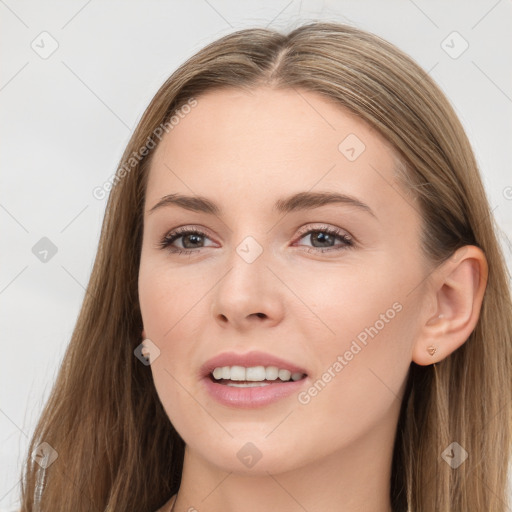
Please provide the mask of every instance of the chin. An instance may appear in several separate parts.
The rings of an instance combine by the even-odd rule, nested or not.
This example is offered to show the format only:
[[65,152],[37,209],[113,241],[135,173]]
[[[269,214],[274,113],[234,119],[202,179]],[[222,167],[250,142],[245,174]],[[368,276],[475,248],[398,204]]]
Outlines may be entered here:
[[[273,442],[262,440],[248,441],[252,436],[244,436],[242,441],[240,437],[232,439],[226,444],[210,443],[195,452],[221,470],[241,475],[265,476],[291,471],[305,464],[306,457],[301,457],[297,452],[297,446],[303,445],[298,440],[285,447],[281,442],[277,445]],[[215,445],[215,450],[210,449]]]

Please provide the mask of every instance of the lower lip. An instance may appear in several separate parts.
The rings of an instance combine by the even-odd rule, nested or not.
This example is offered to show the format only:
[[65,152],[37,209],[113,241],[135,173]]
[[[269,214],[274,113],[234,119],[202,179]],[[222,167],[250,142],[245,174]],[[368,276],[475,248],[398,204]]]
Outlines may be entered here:
[[205,377],[203,381],[207,391],[216,401],[224,405],[232,407],[249,409],[261,407],[278,401],[291,395],[298,392],[304,385],[308,377],[295,381],[277,383],[273,383],[268,385],[253,387],[236,387],[217,383],[212,381],[210,377]]

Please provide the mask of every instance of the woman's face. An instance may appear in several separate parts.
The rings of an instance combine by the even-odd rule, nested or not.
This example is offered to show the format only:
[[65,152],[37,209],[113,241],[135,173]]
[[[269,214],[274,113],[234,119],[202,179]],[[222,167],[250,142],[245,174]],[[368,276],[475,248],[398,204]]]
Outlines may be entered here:
[[[380,135],[360,120],[319,95],[307,91],[256,89],[249,93],[233,89],[210,92],[197,98],[193,107],[185,109],[155,151],[147,185],[139,289],[145,337],[159,350],[150,367],[157,392],[171,421],[192,452],[210,464],[228,471],[260,473],[287,471],[360,445],[368,457],[383,451],[390,455],[404,386],[420,326],[426,264],[419,247],[420,219],[415,202],[397,182],[394,175],[395,157]],[[161,201],[173,194],[191,199]],[[292,373],[299,380],[286,381]],[[209,203],[192,199],[199,196]]]

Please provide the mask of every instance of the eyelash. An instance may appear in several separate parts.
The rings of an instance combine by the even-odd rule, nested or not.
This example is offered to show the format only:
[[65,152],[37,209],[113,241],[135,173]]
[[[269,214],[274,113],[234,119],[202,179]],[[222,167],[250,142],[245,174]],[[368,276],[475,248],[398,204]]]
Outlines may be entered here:
[[[340,229],[328,227],[322,227],[304,230],[300,234],[298,240],[314,233],[322,233],[339,238],[343,243],[337,247],[320,248],[312,247],[307,248],[305,252],[312,253],[323,253],[348,249],[354,246],[354,242],[352,238]],[[170,246],[174,241],[187,235],[197,235],[208,238],[208,235],[200,229],[193,229],[189,227],[179,228],[165,235],[158,244],[161,249],[166,250],[171,253],[180,255],[182,254],[189,255],[199,252],[206,247],[202,247],[195,249],[184,249]]]

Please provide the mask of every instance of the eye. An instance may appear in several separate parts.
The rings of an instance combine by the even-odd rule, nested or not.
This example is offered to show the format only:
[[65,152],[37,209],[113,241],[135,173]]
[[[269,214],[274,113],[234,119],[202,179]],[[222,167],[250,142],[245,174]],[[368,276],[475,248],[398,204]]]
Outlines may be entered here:
[[[354,242],[351,236],[346,232],[338,228],[334,228],[324,226],[307,230],[302,230],[299,240],[308,239],[312,245],[310,248],[306,248],[307,252],[323,252],[338,251],[352,247]],[[187,254],[198,253],[203,248],[208,247],[204,241],[210,239],[205,232],[197,228],[183,227],[175,230],[165,235],[158,244],[160,248],[165,249],[172,253],[179,254]]]
[[[337,251],[353,247],[354,242],[351,236],[347,233],[339,228],[323,227],[310,229],[302,233],[299,240],[308,239],[313,246],[307,252],[322,252]],[[338,239],[341,243],[335,244]]]
[[[194,252],[199,252],[199,249],[205,247],[204,240],[208,238],[208,235],[199,229],[195,229],[188,227],[183,228],[179,228],[167,234],[158,244],[160,248],[169,250],[169,252],[181,254],[190,254]],[[181,247],[172,244],[180,240]]]

